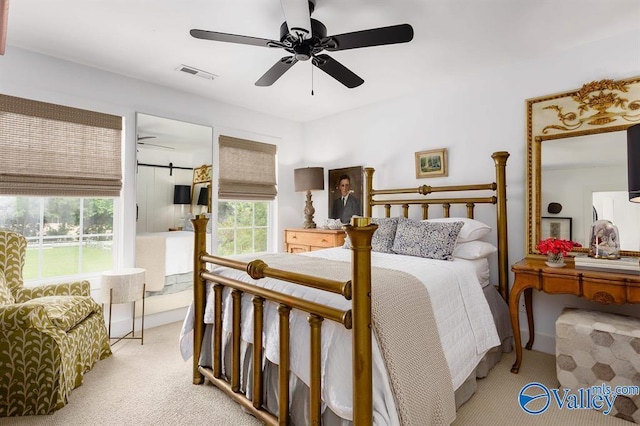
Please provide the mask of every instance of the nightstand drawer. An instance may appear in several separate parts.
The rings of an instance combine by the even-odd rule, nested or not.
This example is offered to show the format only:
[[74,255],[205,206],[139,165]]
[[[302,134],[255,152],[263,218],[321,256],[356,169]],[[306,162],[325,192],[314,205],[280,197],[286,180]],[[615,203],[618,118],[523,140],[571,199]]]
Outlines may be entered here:
[[325,247],[334,247],[335,236],[331,235],[327,235],[318,233],[304,232],[293,231],[291,232],[287,232],[286,242],[291,243],[309,245]]
[[341,230],[307,229],[285,229],[285,248],[287,252],[296,252],[317,250],[325,248],[338,247],[344,245],[345,236],[345,232]]

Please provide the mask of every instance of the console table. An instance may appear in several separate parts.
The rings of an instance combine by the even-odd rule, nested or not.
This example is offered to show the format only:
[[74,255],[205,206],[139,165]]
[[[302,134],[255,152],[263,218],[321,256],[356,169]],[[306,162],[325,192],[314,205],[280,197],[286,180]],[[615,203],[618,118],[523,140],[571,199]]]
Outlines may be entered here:
[[509,307],[512,327],[514,334],[516,353],[516,360],[510,372],[518,374],[522,359],[522,348],[519,321],[519,305],[520,296],[524,291],[526,313],[528,322],[529,340],[526,345],[526,349],[531,349],[534,341],[534,321],[532,307],[532,289],[551,294],[570,294],[603,304],[615,304],[640,303],[640,275],[620,273],[614,271],[608,272],[575,269],[572,262],[561,268],[553,268],[546,265],[543,259],[524,259],[511,266],[515,276],[514,284],[509,295]]

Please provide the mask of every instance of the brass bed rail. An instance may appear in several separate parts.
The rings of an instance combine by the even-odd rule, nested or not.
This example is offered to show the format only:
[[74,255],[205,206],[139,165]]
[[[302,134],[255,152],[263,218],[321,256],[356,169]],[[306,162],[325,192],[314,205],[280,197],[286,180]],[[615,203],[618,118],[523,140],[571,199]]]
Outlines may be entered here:
[[[194,334],[193,383],[200,384],[206,378],[238,402],[256,417],[270,425],[285,425],[289,423],[289,351],[290,345],[289,320],[291,309],[307,312],[310,334],[310,355],[309,359],[310,375],[309,414],[310,424],[321,425],[321,347],[321,327],[324,319],[334,321],[353,331],[353,420],[355,425],[371,425],[373,420],[372,383],[371,288],[371,239],[377,225],[370,225],[367,218],[355,219],[352,224],[344,227],[352,242],[352,279],[344,282],[325,279],[269,267],[264,261],[257,260],[247,263],[206,254],[206,218],[201,215],[193,219],[195,238],[194,277]],[[277,417],[263,409],[263,343],[262,338],[264,305],[266,301],[277,303],[279,318],[279,340],[278,413]],[[342,295],[347,300],[352,300],[352,308],[345,311],[219,275],[206,269],[207,263],[245,271],[252,279],[274,278]],[[252,296],[254,318],[253,325],[253,388],[251,400],[241,392],[240,373],[241,341],[241,301],[244,294]],[[199,362],[204,328],[204,311],[207,281],[213,282],[214,300],[213,349],[213,368],[200,366]],[[224,287],[230,287],[232,302],[231,361],[230,381],[222,376],[222,293]]]
[[252,278],[257,279],[267,277],[274,278],[285,281],[334,293],[340,294],[348,300],[351,300],[352,294],[352,289],[351,280],[343,282],[302,274],[285,271],[270,267],[259,259],[248,263],[218,256],[208,255],[202,255],[201,260],[205,262],[227,267],[238,270],[246,271]]

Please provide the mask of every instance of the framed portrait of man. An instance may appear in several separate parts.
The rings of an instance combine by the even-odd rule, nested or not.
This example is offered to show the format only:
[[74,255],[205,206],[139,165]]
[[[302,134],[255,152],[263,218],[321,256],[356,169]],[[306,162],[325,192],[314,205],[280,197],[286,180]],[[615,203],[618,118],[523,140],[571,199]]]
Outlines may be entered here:
[[362,216],[363,210],[363,166],[349,167],[329,170],[328,175],[328,216],[332,219],[340,219],[344,224],[349,223],[352,216]]

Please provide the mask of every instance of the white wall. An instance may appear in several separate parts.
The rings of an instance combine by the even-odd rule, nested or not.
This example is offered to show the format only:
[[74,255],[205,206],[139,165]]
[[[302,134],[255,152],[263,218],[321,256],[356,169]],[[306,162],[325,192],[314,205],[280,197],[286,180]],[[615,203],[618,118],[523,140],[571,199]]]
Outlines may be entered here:
[[[151,84],[16,48],[8,45],[5,55],[0,58],[0,93],[123,116],[125,120],[123,158],[123,187],[119,212],[122,226],[116,233],[116,245],[119,249],[118,262],[121,266],[130,267],[134,265],[136,224],[135,217],[136,192],[135,171],[136,142],[135,114],[139,112],[193,123],[214,126],[214,132],[224,129],[231,132],[239,128],[244,136],[256,139],[267,139],[278,146],[278,163],[279,201],[284,206],[276,210],[277,233],[274,247],[280,248],[284,228],[299,223],[299,211],[287,207],[298,203],[291,181],[293,173],[291,165],[299,163],[302,153],[300,146],[301,128],[299,124]],[[160,317],[155,324],[152,318],[146,323],[150,326],[164,322]],[[95,291],[99,283],[94,280],[91,284]]]
[[[296,166],[322,166],[328,169],[361,165],[375,168],[374,187],[433,185],[494,181],[493,163],[490,156],[493,151],[505,150],[511,153],[507,167],[509,238],[509,259],[512,264],[525,256],[525,182],[526,140],[525,99],[581,87],[585,83],[606,78],[621,79],[640,75],[640,30],[631,33],[521,63],[475,73],[471,62],[467,77],[435,82],[428,90],[309,123],[304,126],[305,160]],[[555,320],[565,305],[589,304],[571,296],[554,296],[534,294],[534,305],[537,336],[534,349],[554,352]],[[449,178],[415,179],[414,152],[447,147],[449,155]],[[327,217],[326,191],[314,193],[317,221]],[[631,312],[632,307],[622,309]]]

